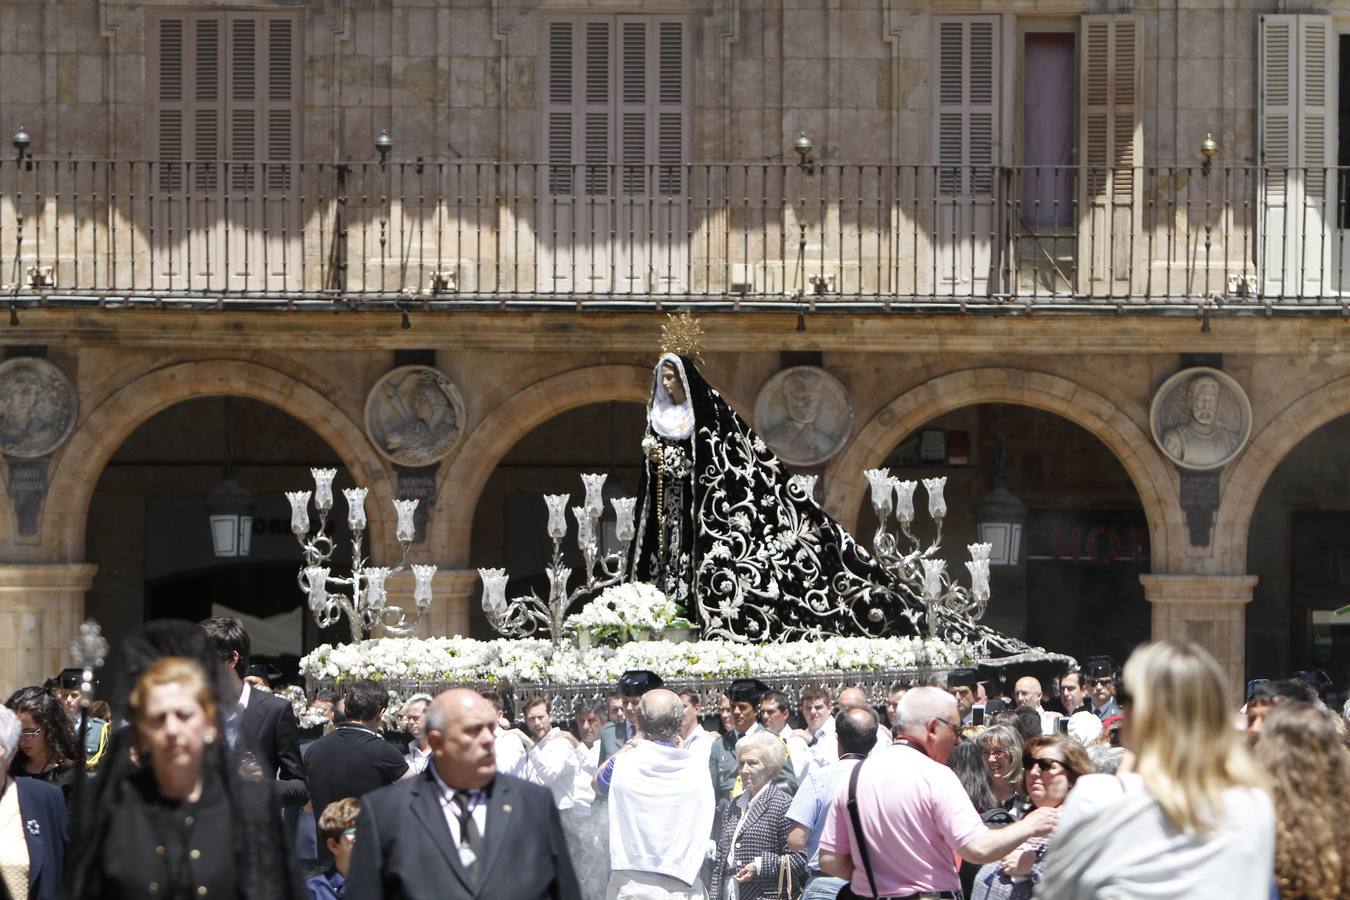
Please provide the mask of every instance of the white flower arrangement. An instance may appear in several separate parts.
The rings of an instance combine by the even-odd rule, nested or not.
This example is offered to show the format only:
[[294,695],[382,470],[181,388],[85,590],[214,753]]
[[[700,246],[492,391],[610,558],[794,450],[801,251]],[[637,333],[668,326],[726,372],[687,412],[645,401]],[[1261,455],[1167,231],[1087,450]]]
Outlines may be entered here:
[[681,617],[679,607],[655,586],[642,582],[627,582],[606,589],[579,612],[566,618],[566,626],[577,632],[586,632],[599,641],[613,643],[628,640],[642,633],[661,634],[671,629],[687,629],[691,627],[687,619]]
[[406,684],[490,683],[505,680],[515,683],[550,684],[613,683],[627,670],[648,669],[668,679],[760,677],[837,672],[862,672],[926,667],[944,669],[972,662],[968,648],[938,640],[909,637],[881,638],[834,638],[773,644],[745,644],[715,640],[676,643],[664,641],[634,641],[615,648],[577,648],[567,644],[555,649],[550,641],[537,639],[479,641],[458,637],[421,639],[374,639],[357,644],[320,646],[300,661],[301,673],[317,680],[340,681],[363,677]]

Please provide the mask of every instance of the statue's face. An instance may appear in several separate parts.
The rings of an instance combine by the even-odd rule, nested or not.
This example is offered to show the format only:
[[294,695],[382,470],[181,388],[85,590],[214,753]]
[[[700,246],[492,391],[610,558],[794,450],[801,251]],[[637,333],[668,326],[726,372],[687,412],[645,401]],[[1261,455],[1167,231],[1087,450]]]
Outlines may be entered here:
[[784,385],[784,397],[789,417],[794,421],[804,424],[814,423],[818,413],[820,401],[820,387],[818,382],[809,378],[789,378]]
[[1207,426],[1212,425],[1216,422],[1219,398],[1219,385],[1213,379],[1203,378],[1196,381],[1191,387],[1189,393],[1192,418],[1199,424]]
[[683,404],[686,398],[681,380],[677,371],[671,363],[662,364],[660,379],[663,388],[674,404],[679,405]]

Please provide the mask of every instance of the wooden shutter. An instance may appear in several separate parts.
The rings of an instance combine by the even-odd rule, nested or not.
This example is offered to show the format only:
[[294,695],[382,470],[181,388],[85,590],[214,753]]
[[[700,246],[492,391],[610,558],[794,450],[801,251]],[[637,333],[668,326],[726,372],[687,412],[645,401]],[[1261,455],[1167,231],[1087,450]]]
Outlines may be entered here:
[[1087,192],[1090,197],[1129,203],[1133,201],[1137,168],[1141,160],[1140,73],[1140,33],[1132,14],[1083,16],[1084,48],[1081,73],[1083,105],[1080,132],[1082,136]]
[[1259,122],[1260,160],[1262,166],[1261,247],[1263,293],[1268,296],[1317,296],[1332,288],[1329,275],[1338,267],[1333,258],[1332,204],[1336,195],[1336,147],[1333,79],[1333,43],[1336,35],[1330,17],[1323,15],[1270,14],[1261,17],[1261,40]]
[[547,73],[545,135],[546,153],[549,165],[549,194],[556,196],[567,196],[574,192],[573,175],[574,61],[575,24],[567,21],[553,21],[548,23],[547,44]]
[[999,116],[997,17],[981,16],[938,20],[937,24],[936,155],[939,172],[939,193],[949,196],[985,195],[992,192]]
[[[256,162],[293,160],[299,146],[300,58],[299,13],[187,12],[152,15],[150,19],[151,150],[160,163],[159,189],[213,191],[223,187],[233,192],[250,192],[260,187]],[[266,189],[278,190],[290,187],[290,167],[278,165],[269,168]],[[227,185],[220,178],[219,161],[232,161]],[[192,164],[189,184],[180,162]]]
[[611,152],[612,88],[611,77],[611,53],[613,24],[609,21],[590,20],[584,23],[584,63],[581,93],[583,97],[581,147],[581,157],[585,165],[584,189],[587,196],[608,195]]

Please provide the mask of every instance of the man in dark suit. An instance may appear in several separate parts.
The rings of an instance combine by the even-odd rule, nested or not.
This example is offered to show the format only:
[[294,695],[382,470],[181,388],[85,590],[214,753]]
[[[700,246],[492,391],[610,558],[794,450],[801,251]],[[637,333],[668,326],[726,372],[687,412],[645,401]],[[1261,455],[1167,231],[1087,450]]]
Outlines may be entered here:
[[426,712],[424,727],[433,758],[422,774],[364,796],[346,892],[346,900],[469,900],[474,897],[502,900],[580,900],[580,891],[563,835],[560,818],[548,789],[496,771],[494,746],[496,718],[492,705],[475,691],[457,688],[438,695]]
[[646,670],[630,670],[622,675],[617,686],[617,692],[621,698],[624,714],[623,720],[606,724],[601,732],[598,763],[601,764],[637,735],[637,710],[639,701],[646,692],[665,686],[662,679],[654,673]]
[[203,620],[199,625],[211,640],[223,665],[226,677],[238,698],[235,707],[222,709],[227,743],[245,759],[244,768],[260,772],[263,779],[276,781],[273,794],[281,807],[303,806],[309,798],[298,741],[298,724],[290,704],[279,697],[254,689],[242,680],[249,664],[250,638],[239,619],[228,617]]

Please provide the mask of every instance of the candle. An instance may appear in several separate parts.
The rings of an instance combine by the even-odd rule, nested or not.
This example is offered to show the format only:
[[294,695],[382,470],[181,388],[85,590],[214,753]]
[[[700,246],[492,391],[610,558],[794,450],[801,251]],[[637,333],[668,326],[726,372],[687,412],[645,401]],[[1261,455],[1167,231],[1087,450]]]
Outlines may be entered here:
[[367,521],[364,504],[368,491],[366,487],[344,488],[343,494],[349,509],[348,516],[349,528],[355,533],[363,532],[366,527]]
[[923,484],[928,494],[929,515],[936,521],[943,519],[946,513],[946,506],[943,491],[946,481],[946,477],[923,479]]
[[607,476],[603,474],[581,474],[585,489],[585,500],[583,506],[587,513],[596,516],[602,515],[604,508],[603,487]]
[[628,498],[617,498],[610,500],[616,516],[616,525],[615,529],[616,537],[621,543],[628,543],[632,541],[635,535],[634,513],[636,501],[635,497]]
[[290,503],[292,516],[291,521],[291,531],[298,537],[302,537],[308,534],[310,529],[310,524],[308,508],[311,492],[307,491],[292,491],[285,494]]
[[311,473],[315,481],[314,502],[315,508],[322,513],[326,513],[332,508],[333,502],[332,483],[336,473],[336,469],[328,468],[311,468]]
[[[437,570],[437,566],[432,564],[413,564],[411,568],[414,576],[414,601],[418,608],[423,609],[429,606],[432,600],[432,580]],[[503,579],[503,587],[505,583]]]
[[420,502],[416,499],[395,499],[394,503],[397,518],[396,531],[397,540],[402,543],[411,543],[415,540],[416,532],[414,514]]
[[567,505],[571,494],[561,494],[559,495],[543,495],[549,512],[547,530],[550,539],[559,540],[565,537],[567,529],[566,516]]

